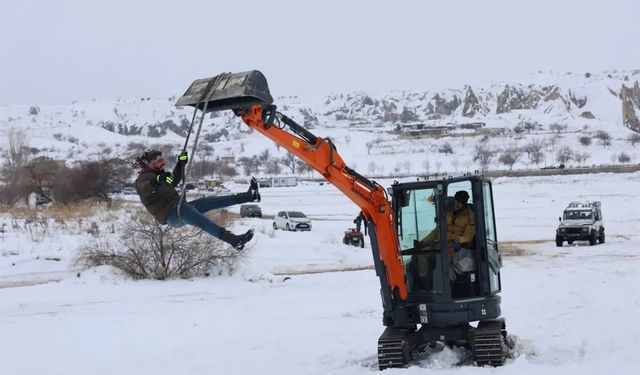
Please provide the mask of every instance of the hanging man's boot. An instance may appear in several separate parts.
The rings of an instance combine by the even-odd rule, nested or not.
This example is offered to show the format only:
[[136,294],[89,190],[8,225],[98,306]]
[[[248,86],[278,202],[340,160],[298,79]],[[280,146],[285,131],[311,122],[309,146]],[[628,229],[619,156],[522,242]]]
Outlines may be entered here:
[[242,193],[236,194],[236,203],[259,202],[260,202],[261,198],[259,191],[258,181],[253,177],[252,177],[250,182],[250,186],[246,193]]
[[226,242],[236,249],[239,250],[243,250],[245,245],[252,239],[255,231],[251,229],[241,235],[236,235],[226,230],[225,229],[220,238],[222,241]]

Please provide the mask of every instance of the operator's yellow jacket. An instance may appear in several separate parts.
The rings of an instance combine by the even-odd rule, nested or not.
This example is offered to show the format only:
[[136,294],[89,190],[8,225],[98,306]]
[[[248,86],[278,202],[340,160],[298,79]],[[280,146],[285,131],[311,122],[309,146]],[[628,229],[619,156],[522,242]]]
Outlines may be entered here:
[[[447,241],[450,245],[453,241],[451,238],[453,234],[457,235],[459,237],[459,241],[462,247],[472,247],[472,243],[475,232],[475,224],[473,212],[468,206],[455,215],[453,212],[447,212]],[[427,235],[424,239],[420,241],[423,244],[428,244],[434,242],[438,237],[439,229],[436,227],[432,232]]]

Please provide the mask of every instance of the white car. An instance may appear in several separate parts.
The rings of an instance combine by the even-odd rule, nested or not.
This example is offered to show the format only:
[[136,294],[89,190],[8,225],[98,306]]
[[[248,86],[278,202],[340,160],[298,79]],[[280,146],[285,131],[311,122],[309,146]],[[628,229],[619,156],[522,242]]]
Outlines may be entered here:
[[135,188],[131,187],[125,187],[122,191],[123,194],[128,195],[137,194],[137,192]]
[[310,231],[312,227],[311,220],[303,213],[299,211],[281,211],[274,217],[273,226],[274,230],[283,229],[289,231]]

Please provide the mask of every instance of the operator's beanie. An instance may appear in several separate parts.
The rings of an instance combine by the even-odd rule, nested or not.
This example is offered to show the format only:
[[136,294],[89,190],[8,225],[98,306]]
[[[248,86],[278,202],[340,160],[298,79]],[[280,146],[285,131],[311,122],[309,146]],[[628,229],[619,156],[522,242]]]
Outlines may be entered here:
[[462,190],[459,191],[454,194],[454,200],[455,200],[466,205],[469,199],[469,195],[466,191]]
[[144,152],[143,157],[143,158],[146,162],[150,162],[154,160],[157,156],[162,155],[162,152],[158,150],[148,150]]

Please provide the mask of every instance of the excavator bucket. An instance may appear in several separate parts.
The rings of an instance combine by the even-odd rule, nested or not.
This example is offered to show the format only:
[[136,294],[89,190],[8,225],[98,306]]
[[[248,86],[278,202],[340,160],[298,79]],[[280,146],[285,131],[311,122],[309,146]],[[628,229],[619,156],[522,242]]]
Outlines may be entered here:
[[195,80],[186,91],[183,96],[178,99],[175,106],[191,106],[196,107],[206,112],[210,112],[231,109],[244,108],[260,104],[271,104],[273,100],[268,87],[266,79],[260,71],[254,70],[250,71],[237,73],[223,73],[211,78],[199,79]]

